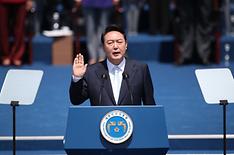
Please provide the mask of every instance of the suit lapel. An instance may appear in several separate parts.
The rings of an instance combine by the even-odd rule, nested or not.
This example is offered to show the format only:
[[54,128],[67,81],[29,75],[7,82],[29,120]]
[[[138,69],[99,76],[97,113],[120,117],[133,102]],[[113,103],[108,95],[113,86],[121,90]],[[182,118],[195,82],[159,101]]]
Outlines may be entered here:
[[122,102],[126,95],[130,93],[129,92],[126,80],[128,80],[129,84],[130,85],[135,74],[136,69],[134,64],[130,61],[127,60],[126,63],[124,71],[126,73],[129,75],[129,79],[123,79],[122,82],[120,92],[118,103],[119,104],[124,103]]
[[[98,70],[96,70],[96,73],[97,75],[100,80],[104,80],[104,88],[106,91],[111,100],[113,105],[117,104],[116,103],[114,97],[112,88],[110,79],[108,70],[107,66],[106,61],[104,61],[100,63],[101,67],[100,66]],[[102,79],[102,75],[105,74],[107,77],[107,79]]]

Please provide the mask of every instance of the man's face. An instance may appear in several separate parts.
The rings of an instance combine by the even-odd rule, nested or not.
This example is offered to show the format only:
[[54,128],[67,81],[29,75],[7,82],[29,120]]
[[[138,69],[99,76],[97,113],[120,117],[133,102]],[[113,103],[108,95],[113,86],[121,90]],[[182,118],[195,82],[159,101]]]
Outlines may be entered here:
[[107,57],[110,62],[116,65],[117,65],[122,61],[124,56],[126,52],[127,47],[127,43],[125,39],[124,38],[123,34],[117,31],[110,31],[112,32],[108,32],[104,37],[104,43],[103,47]]

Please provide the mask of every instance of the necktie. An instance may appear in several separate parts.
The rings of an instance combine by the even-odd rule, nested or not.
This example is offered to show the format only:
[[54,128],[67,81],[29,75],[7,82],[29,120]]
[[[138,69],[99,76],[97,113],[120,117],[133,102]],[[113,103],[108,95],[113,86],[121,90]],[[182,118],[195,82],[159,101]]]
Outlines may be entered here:
[[117,105],[118,101],[120,92],[121,82],[122,82],[121,69],[117,66],[115,67],[114,68],[114,79],[113,88],[113,92],[116,103]]

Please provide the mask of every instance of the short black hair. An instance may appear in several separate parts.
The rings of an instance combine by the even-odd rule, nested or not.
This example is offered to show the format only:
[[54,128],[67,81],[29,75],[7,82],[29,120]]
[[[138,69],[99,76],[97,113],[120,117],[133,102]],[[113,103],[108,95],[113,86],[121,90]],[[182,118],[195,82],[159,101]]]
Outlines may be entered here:
[[101,36],[101,41],[103,45],[104,43],[104,36],[108,33],[112,31],[116,31],[121,33],[124,37],[125,41],[127,41],[127,38],[125,32],[120,26],[116,25],[110,25],[106,27],[104,32],[103,32]]

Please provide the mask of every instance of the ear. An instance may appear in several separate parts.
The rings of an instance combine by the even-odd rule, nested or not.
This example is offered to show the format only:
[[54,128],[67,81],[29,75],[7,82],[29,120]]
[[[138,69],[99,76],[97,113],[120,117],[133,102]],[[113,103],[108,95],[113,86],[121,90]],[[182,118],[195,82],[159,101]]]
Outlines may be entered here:
[[125,46],[126,50],[127,50],[128,43],[127,45],[127,42]]

